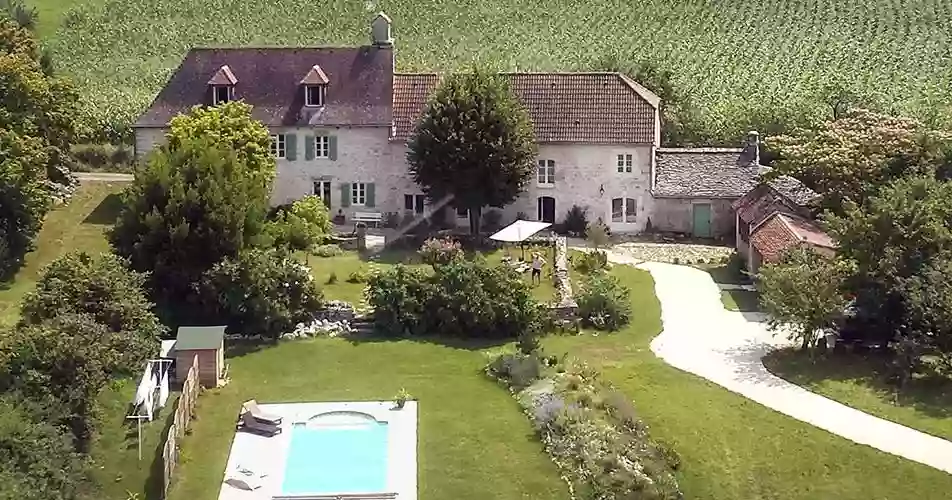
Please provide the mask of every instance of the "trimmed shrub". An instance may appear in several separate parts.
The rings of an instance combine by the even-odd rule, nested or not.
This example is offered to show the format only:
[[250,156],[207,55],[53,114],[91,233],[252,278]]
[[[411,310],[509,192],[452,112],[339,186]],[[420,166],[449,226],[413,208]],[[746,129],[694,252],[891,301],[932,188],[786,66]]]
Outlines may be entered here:
[[205,273],[197,286],[203,312],[207,321],[226,322],[229,328],[229,333],[245,335],[260,335],[270,338],[277,338],[282,334],[292,331],[296,324],[313,320],[313,313],[322,307],[322,295],[308,268],[282,252],[275,250],[252,249],[241,253],[237,258],[227,258]]
[[575,296],[578,307],[578,314],[587,324],[596,328],[614,331],[621,329],[629,323],[631,311],[630,289],[624,285],[615,277],[606,273],[598,273],[586,277],[582,284],[581,289]]
[[77,169],[83,171],[90,171],[127,172],[131,171],[134,160],[134,155],[132,150],[129,146],[108,144],[92,143],[74,145],[71,149],[71,153],[78,163]]
[[134,272],[128,268],[125,261],[112,254],[104,253],[94,257],[84,252],[72,252],[64,255],[47,265],[34,290],[24,297],[21,322],[28,324],[37,324],[65,313],[86,313],[114,332],[126,332],[156,341],[168,331],[152,311],[153,305],[147,297],[145,289],[146,275]]
[[351,272],[347,279],[347,282],[352,283],[366,283],[370,277],[370,273],[366,270],[362,268],[356,270]]
[[431,238],[426,240],[418,251],[424,263],[429,264],[434,266],[449,263],[463,258],[464,252],[460,243],[449,237],[443,238]]
[[585,231],[585,236],[588,242],[596,249],[606,247],[610,242],[610,229],[600,219],[597,221],[588,225]]
[[338,256],[343,254],[344,250],[339,246],[335,244],[327,244],[321,245],[315,247],[311,250],[311,254],[318,257],[327,258]]
[[324,242],[333,230],[327,207],[319,197],[311,195],[297,200],[289,207],[278,209],[271,219],[265,226],[265,231],[271,238],[274,246],[293,250],[304,251]]
[[571,236],[576,237],[580,237],[585,234],[588,227],[587,210],[577,205],[573,205],[567,212],[561,226],[562,230]]
[[441,335],[463,338],[514,338],[528,329],[539,329],[543,312],[532,297],[529,287],[517,273],[503,266],[491,266],[481,261],[458,260],[436,267],[432,275],[398,266],[371,278],[367,291],[368,303],[375,309],[375,323],[381,333],[392,335]]
[[505,383],[511,388],[518,390],[524,389],[540,378],[542,371],[542,364],[538,356],[532,354],[516,353],[502,354],[492,361],[486,368],[487,373],[492,377]]
[[591,274],[602,271],[608,268],[608,260],[606,252],[597,250],[587,252],[583,252],[573,255],[571,259],[572,268],[583,274]]

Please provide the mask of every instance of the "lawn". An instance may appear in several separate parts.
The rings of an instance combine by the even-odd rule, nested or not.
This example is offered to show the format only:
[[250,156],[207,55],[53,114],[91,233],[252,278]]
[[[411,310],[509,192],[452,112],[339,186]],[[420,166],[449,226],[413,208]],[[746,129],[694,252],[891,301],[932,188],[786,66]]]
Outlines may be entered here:
[[567,490],[556,469],[534,437],[529,423],[507,391],[485,377],[481,371],[488,358],[479,350],[422,341],[382,341],[352,342],[341,339],[314,339],[286,343],[229,359],[231,383],[222,388],[204,392],[199,399],[197,416],[190,436],[184,440],[181,465],[169,498],[173,500],[212,500],[217,498],[234,432],[234,421],[241,403],[253,397],[262,402],[388,400],[403,387],[420,401],[418,458],[419,499],[485,500],[567,499]]
[[172,393],[166,405],[152,422],[142,422],[142,456],[139,460],[138,437],[135,423],[125,418],[137,388],[137,381],[128,379],[115,381],[100,395],[99,406],[98,430],[91,447],[92,474],[100,498],[120,500],[126,499],[129,494],[138,494],[141,500],[156,498],[161,490],[162,476],[161,446],[173,419],[178,393]]
[[669,444],[680,453],[683,465],[679,475],[686,498],[721,500],[795,500],[946,499],[952,485],[952,476],[851,442],[773,411],[713,384],[669,366],[650,352],[649,343],[660,330],[660,306],[652,292],[653,284],[648,273],[626,266],[615,266],[612,271],[633,289],[634,322],[623,331],[612,334],[553,337],[546,339],[545,346],[551,353],[567,352],[587,360],[632,399],[654,436]]
[[727,310],[745,312],[756,312],[760,310],[759,301],[759,293],[754,291],[742,290],[721,290],[721,300],[724,306]]
[[32,0],[40,13],[40,32],[54,52],[57,68],[77,83],[85,101],[104,119],[130,120],[148,105],[190,47],[216,45],[348,45],[368,43],[370,17],[380,9],[392,16],[400,71],[448,70],[479,60],[509,70],[595,70],[602,59],[613,56],[631,60],[650,58],[674,73],[674,83],[702,112],[698,120],[700,127],[719,137],[743,132],[753,116],[767,125],[798,114],[829,117],[832,110],[823,98],[826,87],[835,81],[859,96],[874,96],[885,107],[925,115],[947,101],[949,69],[943,50],[952,43],[952,32],[946,28],[952,16],[952,1],[920,0],[907,8],[893,0],[784,1],[735,0],[728,2],[657,0],[641,2],[552,0],[548,2],[476,0],[463,4],[446,0],[383,0],[326,2],[318,9],[308,0],[250,0],[223,8],[219,2],[182,2],[174,0]]
[[940,376],[918,376],[912,380],[902,393],[897,393],[895,385],[888,383],[889,373],[885,360],[874,355],[867,357],[854,354],[838,354],[814,357],[792,350],[775,351],[765,359],[765,366],[776,375],[827,397],[877,416],[952,441],[952,379]]
[[111,226],[118,214],[119,204],[118,193],[124,188],[124,183],[109,183],[101,182],[84,184],[76,192],[69,204],[57,208],[48,214],[36,243],[36,250],[27,255],[24,267],[20,270],[13,281],[0,285],[0,326],[8,326],[16,322],[19,318],[20,303],[24,295],[33,289],[36,281],[45,266],[58,257],[71,250],[81,250],[93,253],[110,251],[104,231]]

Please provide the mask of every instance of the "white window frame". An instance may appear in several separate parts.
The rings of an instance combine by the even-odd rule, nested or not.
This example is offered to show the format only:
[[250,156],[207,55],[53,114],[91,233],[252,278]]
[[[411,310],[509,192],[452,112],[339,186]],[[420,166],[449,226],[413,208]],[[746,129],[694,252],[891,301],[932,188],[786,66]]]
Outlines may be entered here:
[[[638,204],[637,199],[625,196],[615,197],[610,200],[610,218],[613,223],[622,223],[629,224],[637,222],[637,206]],[[616,220],[614,209],[614,203],[617,199],[621,201],[621,210],[619,218],[621,220]],[[629,200],[635,209],[633,214],[629,216],[628,212],[629,206]]]
[[633,154],[616,154],[617,168],[618,173],[633,173]]
[[324,192],[331,196],[333,192],[332,182],[328,180],[315,180],[312,184],[313,195],[319,198],[324,202],[326,206],[330,207],[331,199],[324,199]]
[[329,159],[330,155],[330,136],[324,135],[318,135],[314,137],[314,155],[315,159]]
[[[420,194],[414,194],[406,193],[404,196],[404,210],[417,214],[421,214],[425,213],[426,201],[424,195]],[[410,203],[411,207],[406,209],[406,202],[409,196]]]
[[287,154],[287,149],[286,134],[271,134],[271,152],[276,159],[285,159]]
[[555,181],[555,161],[550,159],[539,159],[537,165],[537,185],[541,187],[554,187]]
[[367,183],[361,182],[355,182],[351,184],[351,205],[356,206],[365,206],[366,204]]
[[[233,97],[232,87],[228,85],[214,85],[213,88],[213,105],[217,105],[226,103],[231,101]],[[224,100],[219,100],[219,90],[225,90],[226,95]]]
[[[324,106],[326,99],[326,85],[305,85],[305,107],[317,107]],[[317,92],[318,102],[311,102],[311,88],[317,88],[318,94]]]

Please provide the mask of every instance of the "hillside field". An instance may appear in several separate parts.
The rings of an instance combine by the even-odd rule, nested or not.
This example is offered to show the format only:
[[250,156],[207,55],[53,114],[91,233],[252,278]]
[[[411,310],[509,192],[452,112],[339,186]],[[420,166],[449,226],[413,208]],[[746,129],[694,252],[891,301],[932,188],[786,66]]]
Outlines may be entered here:
[[712,136],[729,137],[755,124],[766,125],[805,113],[816,119],[831,113],[821,94],[831,82],[903,112],[927,118],[944,113],[938,103],[950,103],[952,20],[952,2],[941,0],[602,0],[497,1],[399,0],[386,1],[342,0],[265,0],[185,2],[174,0],[27,0],[40,12],[40,33],[54,52],[58,69],[78,82],[85,102],[102,118],[131,120],[148,104],[190,47],[216,45],[345,45],[368,43],[372,13],[384,11],[393,18],[399,71],[448,70],[479,60],[507,70],[592,70],[605,58],[614,56],[629,61],[647,57],[674,73],[677,87],[687,93],[702,114],[700,125]]

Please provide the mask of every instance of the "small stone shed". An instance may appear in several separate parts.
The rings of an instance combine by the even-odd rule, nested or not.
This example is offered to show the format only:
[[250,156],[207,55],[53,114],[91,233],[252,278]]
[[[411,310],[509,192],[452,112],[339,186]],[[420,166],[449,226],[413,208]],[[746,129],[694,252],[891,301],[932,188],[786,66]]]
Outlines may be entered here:
[[199,381],[203,387],[218,387],[222,382],[224,371],[224,334],[227,326],[185,326],[179,327],[174,347],[174,354],[176,369],[176,381],[185,381],[193,356],[198,356]]

